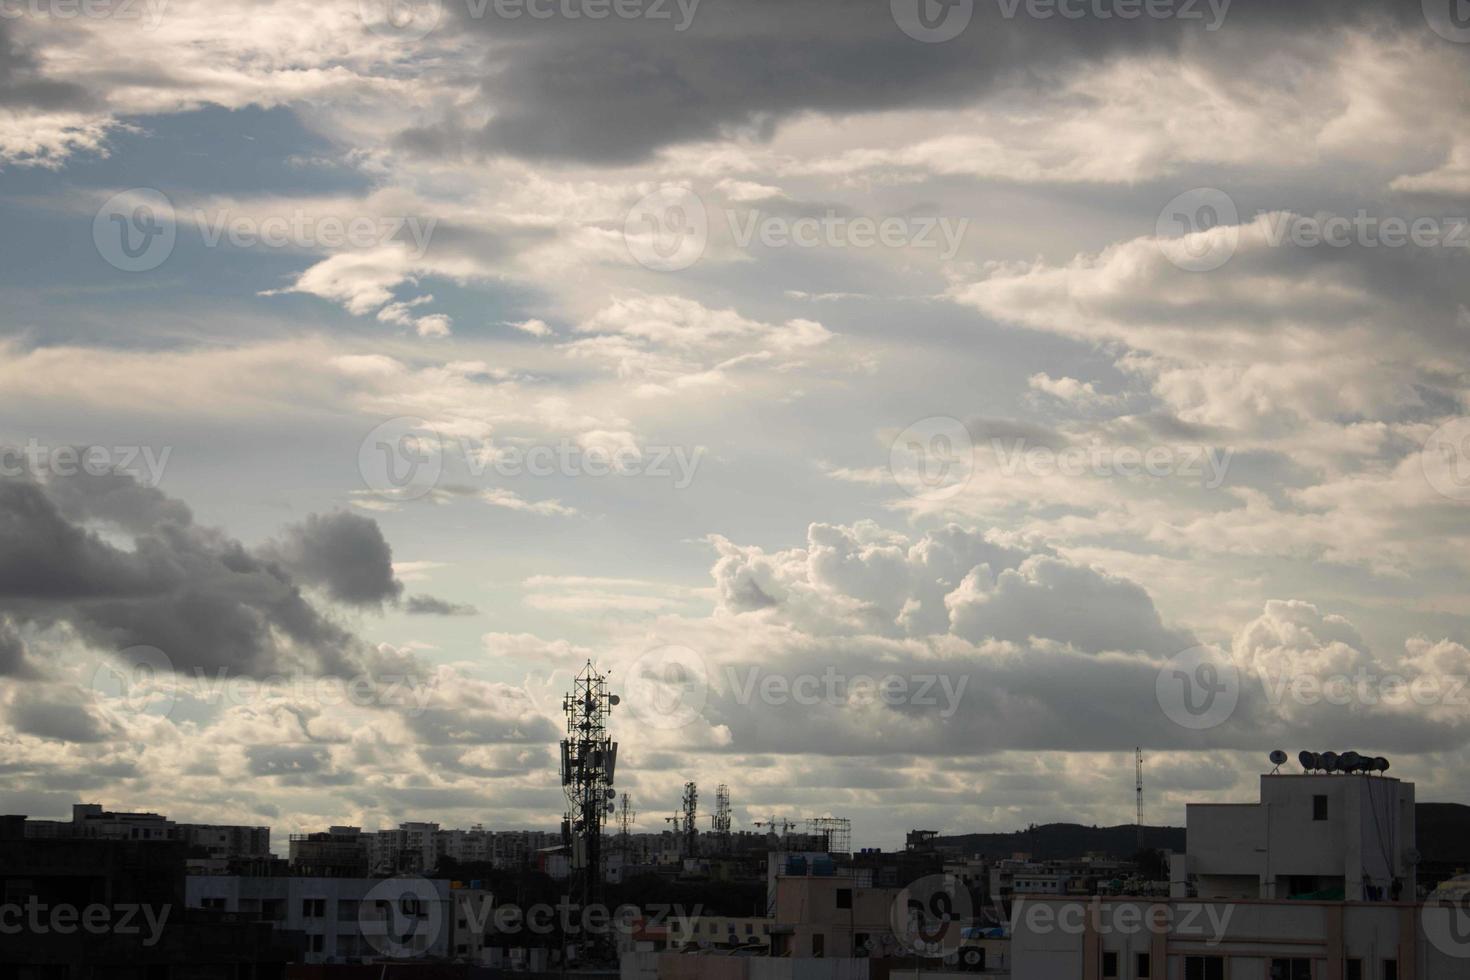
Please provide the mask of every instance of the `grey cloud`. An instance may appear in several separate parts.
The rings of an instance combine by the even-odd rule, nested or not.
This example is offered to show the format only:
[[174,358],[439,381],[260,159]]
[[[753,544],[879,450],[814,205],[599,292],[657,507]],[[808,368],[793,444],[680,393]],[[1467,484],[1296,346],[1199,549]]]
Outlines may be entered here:
[[[739,4],[702,3],[688,31],[676,32],[672,21],[607,19],[593,22],[469,16],[468,5],[450,4],[464,36],[482,36],[488,49],[479,83],[482,101],[496,112],[483,126],[447,119],[408,131],[399,140],[404,147],[430,155],[490,153],[537,158],[631,163],[668,145],[742,132],[765,136],[784,118],[807,111],[840,113],[958,105],[1009,85],[1043,87],[1049,73],[1135,51],[1189,52],[1199,58],[1214,56],[1226,39],[1299,29],[1309,38],[1333,28],[1359,24],[1425,30],[1422,18],[1367,2],[1331,3],[1321,0],[1286,5],[1235,0],[1221,29],[1205,31],[1205,20],[1061,18],[1004,17],[1001,5],[976,2],[974,19],[961,36],[943,44],[920,44],[897,28],[886,3],[856,4],[834,0],[795,4],[778,0],[756,0]],[[1263,45],[1237,45],[1234,50],[1260,51]]]
[[334,600],[356,606],[381,606],[384,602],[396,600],[404,587],[394,576],[391,550],[375,520],[346,512],[338,512],[327,515],[310,515],[303,523],[287,527],[280,538],[262,550],[263,555],[283,566],[304,583],[319,586]]
[[0,617],[0,677],[29,680],[37,679],[42,676],[40,670],[28,659],[26,645],[12,624]]
[[427,595],[413,595],[408,598],[405,605],[405,612],[414,615],[462,616],[476,615],[478,611],[474,605],[454,603]]
[[12,698],[5,711],[5,718],[16,732],[47,739],[76,743],[95,743],[105,741],[109,736],[108,731],[80,700],[76,692],[27,688],[24,694]]
[[0,105],[15,109],[43,111],[84,108],[94,103],[95,99],[80,85],[41,77],[35,55],[12,35],[13,22],[0,19]]
[[[179,670],[199,667],[208,671],[263,676],[296,668],[337,675],[351,674],[384,657],[313,607],[287,569],[255,555],[220,531],[195,525],[185,506],[112,487],[100,496],[63,480],[44,485],[24,479],[0,479],[0,611],[17,623],[70,624],[87,643],[106,651],[146,645],[162,650]],[[107,517],[130,533],[132,550],[120,549],[88,526]],[[68,519],[63,504],[78,520]]]

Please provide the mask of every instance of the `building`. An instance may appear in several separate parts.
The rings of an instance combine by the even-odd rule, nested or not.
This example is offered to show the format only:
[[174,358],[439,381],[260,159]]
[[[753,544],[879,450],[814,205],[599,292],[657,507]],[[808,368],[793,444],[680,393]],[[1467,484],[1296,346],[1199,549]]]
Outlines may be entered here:
[[29,833],[25,816],[0,818],[0,977],[76,980],[93,977],[183,980],[229,977],[241,980],[278,980],[286,975],[287,964],[300,959],[303,938],[256,923],[237,921],[210,911],[186,909],[185,842],[144,836],[132,837],[86,836]]
[[763,917],[738,917],[708,916],[676,917],[668,918],[666,943],[669,949],[679,949],[689,946],[704,948],[727,947],[758,947],[769,951],[772,919]]
[[291,835],[289,842],[289,863],[292,875],[306,877],[366,877],[369,863],[368,838],[358,827],[332,826],[328,831],[301,835]]
[[1414,896],[1415,785],[1388,777],[1362,774],[1294,775],[1269,774],[1261,777],[1259,802],[1244,804],[1192,804],[1187,807],[1187,850],[1181,875],[1176,862],[1175,898],[1186,884],[1201,898],[1290,898],[1298,895],[1366,902]]
[[1018,901],[1011,921],[1012,980],[1446,980],[1466,976],[1466,962],[1429,938],[1420,908],[1412,903],[1356,903],[1251,899],[1219,900],[1096,898],[1084,901],[1040,897]]
[[26,835],[33,839],[93,839],[155,842],[180,841],[190,848],[203,852],[203,857],[219,860],[256,860],[270,857],[270,828],[262,826],[179,824],[160,814],[148,812],[138,813],[108,811],[101,804],[74,803],[71,822],[26,820]]
[[490,897],[482,890],[457,888],[448,880],[300,877],[191,876],[186,882],[185,907],[228,914],[247,921],[270,923],[277,931],[304,933],[306,944],[304,962],[311,964],[343,964],[412,957],[478,962],[482,957]]
[[854,958],[894,951],[892,913],[900,889],[867,887],[847,876],[783,875],[777,879],[777,897],[770,944],[772,957]]

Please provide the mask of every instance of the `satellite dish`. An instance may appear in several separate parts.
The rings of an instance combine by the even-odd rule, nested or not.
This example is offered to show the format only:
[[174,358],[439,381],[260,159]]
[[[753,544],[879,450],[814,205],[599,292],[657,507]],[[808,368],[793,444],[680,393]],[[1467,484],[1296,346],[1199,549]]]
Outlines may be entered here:
[[609,706],[618,706],[620,703],[620,696],[614,694],[609,696]]
[[1347,751],[1340,756],[1339,760],[1339,764],[1342,771],[1348,773],[1354,773],[1359,771],[1362,767],[1363,757],[1354,751]]
[[610,788],[605,791],[605,795],[607,799],[611,800],[616,798],[616,790]]
[[1284,764],[1288,761],[1288,757],[1285,751],[1278,749],[1272,751],[1269,756],[1270,762],[1274,765],[1279,766]]
[[1316,756],[1316,754],[1306,750],[1299,752],[1298,760],[1304,771],[1310,772],[1319,768],[1319,761]]
[[1326,771],[1331,772],[1338,771],[1340,760],[1337,753],[1329,751],[1320,755],[1321,768]]

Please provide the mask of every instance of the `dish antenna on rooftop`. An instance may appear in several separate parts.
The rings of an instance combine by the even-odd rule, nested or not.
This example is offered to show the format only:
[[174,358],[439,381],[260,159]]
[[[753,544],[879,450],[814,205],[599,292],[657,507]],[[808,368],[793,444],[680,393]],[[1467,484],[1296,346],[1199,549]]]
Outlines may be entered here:
[[1299,763],[1305,772],[1310,772],[1315,771],[1321,768],[1319,759],[1316,753],[1304,750],[1299,753],[1298,759]]
[[1273,773],[1278,772],[1280,767],[1288,761],[1288,757],[1285,751],[1278,749],[1271,751],[1269,758],[1270,762],[1275,766]]

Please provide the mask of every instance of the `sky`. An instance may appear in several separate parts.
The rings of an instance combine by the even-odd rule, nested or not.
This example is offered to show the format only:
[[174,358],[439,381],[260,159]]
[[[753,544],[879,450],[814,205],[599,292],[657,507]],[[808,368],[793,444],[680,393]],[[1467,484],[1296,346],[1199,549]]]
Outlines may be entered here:
[[687,781],[729,785],[737,830],[774,817],[850,817],[859,846],[897,847],[905,830],[1006,831],[1055,820],[1112,826],[1135,819],[1134,749],[1144,751],[1146,823],[1182,825],[1186,802],[1252,801],[1271,749],[1384,755],[1424,800],[1470,802],[1462,756],[1470,731],[1470,275],[1470,23],[1461,4],[1158,0],[0,0],[0,811],[63,818],[82,799],[199,822],[271,824],[277,837],[336,824],[554,829],[565,806],[556,771],[564,692],[589,659],[610,675],[618,776],[646,831],[662,830]]

